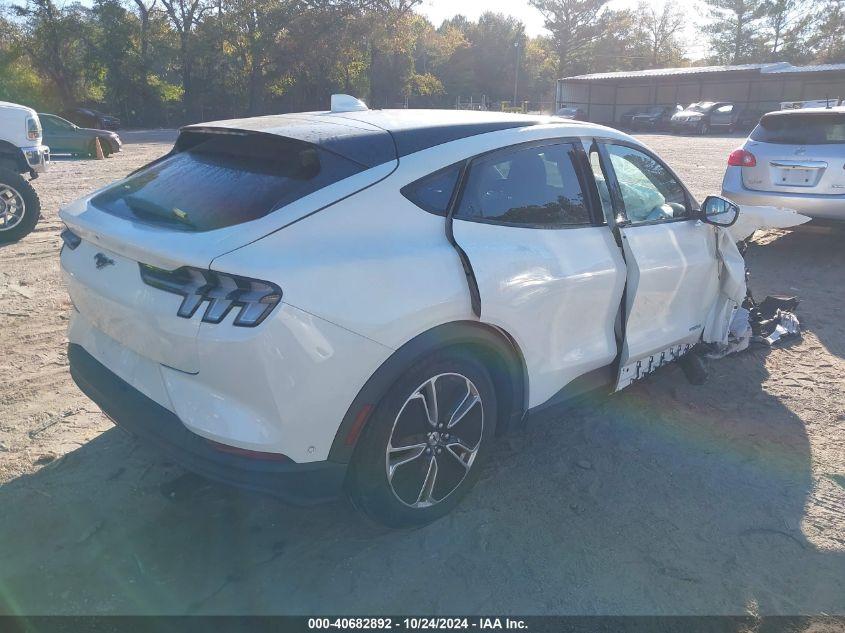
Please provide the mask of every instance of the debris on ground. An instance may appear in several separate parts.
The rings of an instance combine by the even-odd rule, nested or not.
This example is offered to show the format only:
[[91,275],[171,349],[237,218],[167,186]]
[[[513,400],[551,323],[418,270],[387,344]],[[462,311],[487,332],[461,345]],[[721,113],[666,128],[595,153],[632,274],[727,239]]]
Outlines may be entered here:
[[768,296],[761,302],[756,302],[748,286],[748,274],[744,258],[748,245],[747,241],[758,229],[796,226],[807,222],[809,218],[788,209],[742,206],[740,216],[743,220],[732,227],[720,230],[717,240],[717,248],[722,268],[720,275],[720,299],[714,307],[704,331],[705,357],[715,359],[746,350],[753,342],[771,346],[784,339],[800,335],[800,323],[794,312],[801,300],[794,297]]

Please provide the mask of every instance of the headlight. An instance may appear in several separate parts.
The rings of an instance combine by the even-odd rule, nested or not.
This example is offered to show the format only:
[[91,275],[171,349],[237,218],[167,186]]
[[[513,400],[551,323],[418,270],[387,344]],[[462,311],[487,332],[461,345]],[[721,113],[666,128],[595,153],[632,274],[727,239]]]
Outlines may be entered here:
[[168,271],[140,263],[140,271],[143,282],[148,285],[184,297],[176,316],[191,319],[203,303],[209,302],[201,319],[205,323],[220,324],[232,309],[240,309],[234,320],[234,325],[241,327],[254,327],[260,324],[282,300],[282,290],[277,286],[269,282],[189,267],[183,267],[172,271]]

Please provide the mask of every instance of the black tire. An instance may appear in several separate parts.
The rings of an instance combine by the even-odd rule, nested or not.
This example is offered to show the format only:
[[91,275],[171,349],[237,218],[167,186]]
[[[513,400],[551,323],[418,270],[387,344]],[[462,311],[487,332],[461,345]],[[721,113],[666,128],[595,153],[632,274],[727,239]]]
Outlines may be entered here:
[[[36,192],[29,182],[20,175],[12,171],[0,169],[0,244],[4,244],[18,241],[31,232],[36,225],[40,216],[40,201]],[[12,204],[16,205],[23,204],[23,213],[7,228],[3,228],[11,222],[4,213],[10,210]]]
[[[376,521],[394,529],[425,525],[449,513],[475,484],[489,452],[495,432],[498,412],[495,391],[487,368],[466,348],[450,348],[437,352],[406,370],[378,404],[358,443],[350,471],[348,488],[353,503]],[[438,396],[439,426],[430,425],[426,396],[416,394],[431,394],[431,383]],[[473,386],[479,399],[479,403],[467,408],[463,416],[454,415],[458,422],[447,428],[449,413],[462,409],[459,405],[474,401]],[[393,478],[389,478],[388,448],[395,439],[400,450],[393,449]],[[406,446],[415,447],[408,451],[401,451]],[[413,501],[418,487],[420,492]]]
[[104,158],[108,158],[112,155],[111,147],[108,141],[104,140],[105,139],[100,139],[100,143],[102,150]]
[[699,134],[703,135],[707,135],[710,131],[710,125],[706,122],[702,122],[699,126]]

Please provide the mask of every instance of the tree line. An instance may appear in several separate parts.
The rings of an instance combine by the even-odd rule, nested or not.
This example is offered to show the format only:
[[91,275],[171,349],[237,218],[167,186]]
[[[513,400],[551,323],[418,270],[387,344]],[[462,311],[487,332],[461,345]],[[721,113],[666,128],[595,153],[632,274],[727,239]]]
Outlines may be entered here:
[[685,26],[690,11],[670,0],[659,6],[644,2],[633,9],[613,9],[606,0],[526,0],[543,14],[549,36],[529,37],[519,19],[489,12],[474,21],[460,15],[435,26],[418,12],[421,0],[94,0],[61,4],[56,0],[0,0],[0,99],[28,104],[50,112],[74,105],[93,105],[122,117],[127,125],[174,125],[192,121],[326,108],[329,94],[343,92],[363,97],[373,107],[454,107],[460,102],[528,101],[533,109],[552,108],[555,78],[583,73],[713,63],[726,64],[779,61],[801,64],[845,61],[845,0],[706,0],[708,14],[697,36],[709,54],[701,60],[688,60]]

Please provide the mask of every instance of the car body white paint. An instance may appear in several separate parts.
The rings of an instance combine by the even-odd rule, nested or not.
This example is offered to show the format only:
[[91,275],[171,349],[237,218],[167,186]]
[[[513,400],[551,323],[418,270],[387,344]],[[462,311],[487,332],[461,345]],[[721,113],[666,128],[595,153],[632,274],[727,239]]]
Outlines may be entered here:
[[29,139],[27,132],[27,119],[32,118],[37,122],[39,121],[37,113],[31,108],[22,105],[0,101],[0,130],[2,130],[2,139],[16,146],[21,147],[36,145],[40,145],[42,140],[41,136],[35,139]]
[[[42,144],[43,136],[40,122],[36,111],[29,107],[13,103],[0,101],[0,142],[8,148],[15,148],[22,153],[29,170],[33,172],[42,172],[46,170],[49,164],[49,148]],[[28,133],[28,126],[32,121],[37,129],[37,136],[31,139]]]
[[[713,227],[698,220],[685,220],[650,225],[623,227],[621,231],[628,269],[628,291],[626,295],[626,336],[622,350],[619,388],[626,386],[634,379],[641,377],[648,366],[638,374],[630,372],[638,363],[656,356],[677,347],[695,344],[701,337],[706,317],[716,295],[719,283],[718,268],[719,261],[716,255],[716,234]],[[667,266],[667,261],[684,261],[683,266]]]
[[[90,196],[63,209],[60,216],[83,241],[77,249],[62,251],[62,268],[76,309],[68,336],[124,380],[175,414],[196,434],[237,448],[285,454],[298,462],[325,461],[341,421],[359,390],[395,349],[438,325],[480,320],[473,314],[465,277],[456,253],[444,237],[444,218],[421,210],[399,192],[405,185],[453,163],[506,146],[552,138],[613,139],[642,146],[631,137],[601,126],[550,119],[548,124],[480,134],[433,147],[371,169],[319,191],[257,221],[203,233],[176,232],[115,218],[92,207]],[[551,231],[505,227],[455,220],[453,231],[473,262],[482,298],[481,321],[501,330],[515,342],[526,364],[529,406],[540,405],[580,375],[612,363],[618,352],[614,329],[627,276],[630,317],[640,330],[628,334],[625,359],[633,361],[675,344],[694,341],[719,291],[714,226],[698,226],[694,220],[627,229],[625,262],[608,225]],[[175,316],[181,298],[144,285],[139,276],[137,261],[168,269],[189,265],[270,281],[283,288],[284,301],[257,329],[233,328],[231,315],[217,326]],[[101,252],[115,262],[96,272],[91,262]]]

